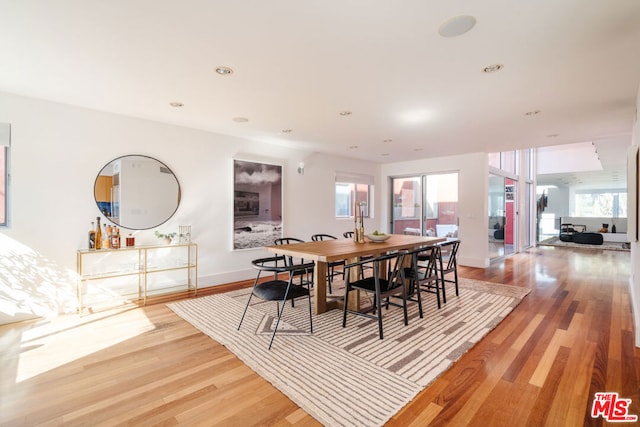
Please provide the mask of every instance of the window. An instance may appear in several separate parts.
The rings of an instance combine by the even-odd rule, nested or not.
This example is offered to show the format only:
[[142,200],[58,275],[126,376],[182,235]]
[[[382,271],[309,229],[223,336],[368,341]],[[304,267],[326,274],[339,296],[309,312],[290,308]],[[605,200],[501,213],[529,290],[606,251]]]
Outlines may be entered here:
[[10,132],[10,125],[0,123],[0,226],[6,226],[7,224],[8,191],[9,175],[9,160]]
[[356,204],[360,204],[362,211],[363,217],[372,217],[373,207],[373,185],[374,179],[370,176],[345,173],[337,173],[335,187],[335,214],[336,218],[353,218]]
[[363,217],[369,217],[370,197],[370,186],[366,184],[340,183],[336,183],[336,218],[348,218],[354,216],[355,203],[359,203],[362,208]]
[[575,202],[575,216],[586,217],[607,217],[612,218],[627,217],[627,191],[608,190],[610,191],[577,191],[574,198]]
[[489,166],[514,174],[518,174],[518,151],[508,151],[504,152],[488,153],[488,160]]
[[392,233],[437,236],[457,236],[458,230],[458,172],[440,173],[399,178],[392,178]]

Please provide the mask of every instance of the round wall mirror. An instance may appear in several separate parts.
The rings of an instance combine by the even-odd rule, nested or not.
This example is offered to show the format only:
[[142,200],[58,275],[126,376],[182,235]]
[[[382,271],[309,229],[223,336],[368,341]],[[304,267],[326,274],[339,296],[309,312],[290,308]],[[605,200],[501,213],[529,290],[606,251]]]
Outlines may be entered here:
[[94,186],[94,197],[100,211],[113,223],[124,228],[138,230],[147,229],[159,226],[172,217],[179,205],[181,196],[179,184],[175,175],[165,164],[151,157],[140,155],[128,155],[114,159],[102,168],[97,177]]

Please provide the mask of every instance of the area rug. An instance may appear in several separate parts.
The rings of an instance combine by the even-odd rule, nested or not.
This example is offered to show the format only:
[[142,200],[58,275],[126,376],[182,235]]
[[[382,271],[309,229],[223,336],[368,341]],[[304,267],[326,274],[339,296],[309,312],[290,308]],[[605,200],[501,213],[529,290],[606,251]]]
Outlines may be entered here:
[[614,250],[621,251],[630,251],[630,247],[629,243],[605,242],[601,245],[583,244],[571,242],[565,242],[560,240],[559,237],[552,237],[539,242],[538,245],[543,246],[547,246],[568,247],[582,249]]
[[272,384],[313,417],[326,426],[381,426],[447,369],[507,316],[528,293],[528,289],[461,278],[459,297],[449,288],[447,303],[438,310],[434,295],[428,294],[423,302],[424,318],[420,320],[416,304],[410,304],[409,325],[404,327],[401,308],[384,311],[384,340],[379,340],[377,321],[349,314],[346,328],[342,328],[342,310],[333,310],[313,317],[313,335],[309,329],[309,306],[305,299],[297,299],[294,308],[287,304],[272,349],[268,350],[277,304],[253,299],[241,329],[237,329],[250,289],[187,300],[167,304],[175,313],[212,338],[225,346],[253,370]]

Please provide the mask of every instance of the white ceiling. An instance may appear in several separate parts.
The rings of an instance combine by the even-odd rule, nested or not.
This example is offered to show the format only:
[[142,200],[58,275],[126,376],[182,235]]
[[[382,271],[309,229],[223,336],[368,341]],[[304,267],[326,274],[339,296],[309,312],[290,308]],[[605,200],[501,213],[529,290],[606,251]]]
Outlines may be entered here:
[[[483,151],[494,151],[591,141],[597,144],[605,169],[612,163],[625,163],[618,149],[629,145],[640,74],[640,0],[443,1],[427,0],[379,1],[321,1],[279,0],[269,1],[167,0],[0,0],[0,90],[49,100],[309,150],[382,162]],[[442,22],[459,15],[472,15],[478,23],[466,35],[445,38],[437,33]],[[502,63],[505,68],[494,74],[482,73],[483,67]],[[213,70],[220,65],[232,67],[234,74],[219,76]],[[182,109],[169,106],[172,101],[184,103]],[[232,120],[240,116],[249,120],[241,123]],[[340,111],[352,111],[350,116],[340,116]]]
[[626,166],[626,153],[630,143],[628,136],[620,136],[616,138],[608,138],[595,142],[566,144],[555,146],[538,147],[538,156],[537,185],[552,185],[558,187],[566,187],[600,189],[622,189],[627,187]]

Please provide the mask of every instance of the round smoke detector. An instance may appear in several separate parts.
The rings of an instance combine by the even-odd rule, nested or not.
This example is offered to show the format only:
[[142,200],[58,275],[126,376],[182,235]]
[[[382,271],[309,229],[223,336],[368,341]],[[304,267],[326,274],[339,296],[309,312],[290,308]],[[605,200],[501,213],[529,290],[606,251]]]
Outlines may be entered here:
[[439,28],[439,34],[444,37],[454,37],[459,36],[471,30],[475,26],[476,22],[475,17],[468,15],[460,15],[462,16],[457,16],[450,19],[441,24]]

